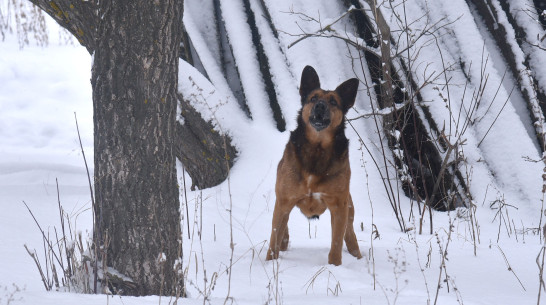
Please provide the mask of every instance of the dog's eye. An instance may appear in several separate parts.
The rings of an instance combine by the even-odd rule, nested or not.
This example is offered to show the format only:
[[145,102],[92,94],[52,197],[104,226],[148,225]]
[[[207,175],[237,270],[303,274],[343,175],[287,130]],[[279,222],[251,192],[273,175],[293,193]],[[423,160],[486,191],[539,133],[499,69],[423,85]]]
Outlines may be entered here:
[[336,106],[337,104],[336,100],[333,98],[331,100],[330,98],[330,103],[332,106]]
[[314,96],[309,100],[313,103],[315,103],[317,100],[317,98],[318,97]]

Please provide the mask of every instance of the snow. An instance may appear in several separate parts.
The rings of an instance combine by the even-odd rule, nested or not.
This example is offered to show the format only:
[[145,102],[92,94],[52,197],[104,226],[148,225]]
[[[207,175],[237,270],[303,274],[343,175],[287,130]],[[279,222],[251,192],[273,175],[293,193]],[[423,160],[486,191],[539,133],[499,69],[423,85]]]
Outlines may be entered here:
[[[227,295],[236,304],[531,304],[538,302],[539,270],[535,261],[544,244],[536,233],[541,217],[543,163],[524,159],[540,160],[536,145],[530,138],[527,125],[510,94],[510,82],[503,82],[500,59],[489,44],[483,45],[483,34],[464,0],[438,2],[415,0],[415,5],[406,5],[408,22],[422,28],[427,19],[432,25],[444,16],[455,23],[440,30],[443,35],[437,44],[424,37],[409,51],[419,55],[412,65],[420,82],[430,73],[442,71],[441,53],[447,65],[464,60],[469,82],[461,70],[449,70],[450,85],[445,87],[443,74],[421,92],[434,118],[444,118],[447,126],[452,125],[450,140],[467,140],[462,147],[467,165],[461,169],[470,186],[474,207],[444,213],[432,211],[433,233],[429,232],[429,210],[425,213],[423,234],[418,234],[419,220],[416,203],[407,198],[395,180],[393,186],[409,228],[409,232],[400,232],[380,174],[393,169],[377,168],[372,158],[379,159],[381,137],[374,128],[373,118],[354,120],[346,132],[350,139],[351,191],[355,207],[355,230],[363,256],[359,261],[344,250],[342,266],[327,265],[331,231],[328,211],[315,221],[310,221],[295,209],[289,221],[291,245],[276,261],[265,261],[275,197],[276,168],[290,132],[279,133],[274,126],[263,87],[256,76],[259,72],[249,32],[244,28],[243,5],[221,5],[234,52],[253,119],[249,119],[240,108],[223,75],[208,27],[212,26],[212,15],[199,9],[199,1],[186,1],[185,20],[187,29],[210,80],[185,62],[180,62],[179,89],[187,100],[219,130],[231,134],[240,153],[227,181],[216,187],[188,193],[188,198],[181,198],[184,258],[182,263],[189,297],[181,302],[189,304],[223,304]],[[74,121],[76,111],[87,161],[92,168],[93,143],[90,74],[91,58],[82,47],[60,45],[54,41],[44,48],[31,45],[20,50],[16,38],[9,36],[0,46],[0,152],[0,205],[3,211],[0,215],[0,304],[7,304],[9,296],[13,292],[13,304],[154,304],[171,302],[170,298],[153,296],[140,298],[55,292],[45,292],[36,268],[23,245],[42,253],[42,239],[34,222],[21,201],[27,202],[43,229],[50,232],[59,227],[56,179],[59,184],[61,202],[77,230],[88,236],[91,229],[90,194]],[[297,90],[300,75],[304,65],[313,65],[319,74],[323,88],[332,89],[354,74],[347,46],[339,40],[319,38],[305,40],[288,49],[296,38],[288,34],[315,30],[317,25],[287,11],[303,12],[323,21],[334,20],[346,10],[338,2],[323,0],[310,9],[307,1],[265,1],[275,24],[280,25],[278,41],[267,29],[258,1],[250,1],[259,29],[268,33],[261,38],[269,58],[279,100],[289,129],[293,129],[300,102]],[[478,92],[482,71],[489,79],[472,125],[463,134],[462,125],[453,120],[471,109],[474,95]],[[361,83],[356,106],[347,116],[354,117],[372,110],[365,86]],[[382,7],[392,30],[399,26],[395,18]],[[230,269],[230,240],[231,230],[234,238],[233,263]],[[367,72],[356,69],[358,78],[370,80]],[[439,95],[447,97],[449,92],[451,106],[449,110]],[[339,31],[350,26],[345,18],[338,26]],[[363,138],[372,155],[360,144],[358,134]],[[403,7],[395,0],[396,13],[403,14]],[[487,66],[481,58],[490,58]],[[230,228],[230,210],[233,224]]]
[[292,73],[287,65],[282,63],[286,62],[286,55],[279,47],[279,41],[275,37],[267,22],[262,6],[258,5],[257,1],[251,1],[251,6],[256,18],[256,22],[261,34],[261,41],[264,46],[265,52],[272,63],[270,66],[272,77],[276,86],[275,90],[277,94],[277,97],[285,118],[288,118],[287,123],[287,129],[291,130],[295,129],[295,122],[292,118],[296,117],[300,107],[299,98],[297,87],[299,76],[295,77],[298,73]]
[[[253,46],[251,32],[247,22],[242,1],[240,2],[227,2],[221,1],[220,4],[227,32],[230,42],[233,42],[233,54],[238,67],[242,85],[243,85],[248,106],[255,120],[270,122],[274,122],[271,114],[271,109],[267,104],[268,98],[265,92],[265,84],[263,83],[259,66],[257,59],[256,47]],[[230,19],[225,17],[230,15]]]

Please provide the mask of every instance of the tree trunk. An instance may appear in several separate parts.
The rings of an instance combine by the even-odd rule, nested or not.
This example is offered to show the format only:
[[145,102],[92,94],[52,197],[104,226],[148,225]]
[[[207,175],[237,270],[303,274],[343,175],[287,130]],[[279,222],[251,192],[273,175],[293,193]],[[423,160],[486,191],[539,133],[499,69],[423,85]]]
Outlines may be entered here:
[[132,295],[173,294],[181,287],[181,279],[173,267],[181,255],[181,239],[180,216],[174,151],[176,105],[177,101],[178,63],[181,35],[181,2],[174,0],[154,1],[141,0],[137,1],[100,1],[98,10],[102,21],[98,26],[92,73],[94,114],[95,168],[95,192],[97,200],[96,215],[100,244],[105,246],[106,264],[132,279],[136,288],[121,293]]

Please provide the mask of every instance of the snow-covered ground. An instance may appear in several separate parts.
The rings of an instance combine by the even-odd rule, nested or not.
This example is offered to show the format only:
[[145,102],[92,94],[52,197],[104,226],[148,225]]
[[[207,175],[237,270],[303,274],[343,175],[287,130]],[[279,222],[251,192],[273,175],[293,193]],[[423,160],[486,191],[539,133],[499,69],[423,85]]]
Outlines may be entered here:
[[[180,89],[187,96],[194,96],[194,105],[232,135],[241,153],[227,181],[217,187],[188,193],[187,203],[181,192],[184,263],[188,296],[182,304],[223,304],[227,295],[234,304],[536,304],[539,290],[539,271],[536,260],[543,244],[536,233],[541,217],[542,163],[527,162],[524,158],[539,159],[536,145],[529,137],[528,126],[518,118],[523,110],[509,103],[481,146],[477,145],[500,110],[511,89],[507,83],[496,93],[504,71],[498,71],[500,63],[480,67],[483,45],[480,26],[475,24],[465,2],[453,0],[446,4],[430,3],[430,16],[463,17],[439,45],[423,49],[417,68],[442,70],[440,62],[429,62],[441,50],[449,62],[460,55],[473,61],[471,69],[467,66],[471,78],[478,79],[482,68],[490,74],[489,86],[484,96],[497,101],[492,107],[483,106],[478,111],[483,118],[465,133],[470,186],[476,209],[471,219],[469,210],[433,213],[433,234],[429,232],[429,214],[424,218],[424,234],[418,234],[419,220],[417,209],[399,190],[403,214],[411,230],[401,233],[378,171],[369,154],[360,144],[354,131],[348,126],[352,172],[351,191],[356,208],[355,229],[363,257],[359,261],[344,251],[342,266],[327,265],[330,243],[330,221],[328,212],[310,223],[297,209],[293,211],[289,223],[291,241],[289,248],[277,261],[265,262],[275,197],[274,190],[276,167],[290,132],[279,133],[264,108],[265,94],[250,76],[242,84],[255,89],[247,96],[258,114],[253,121],[243,116],[222,76],[210,76],[212,84],[186,63],[181,62]],[[93,145],[90,73],[91,58],[83,47],[60,44],[54,40],[45,48],[30,45],[21,50],[15,37],[9,36],[0,45],[0,252],[0,304],[157,304],[170,302],[170,298],[148,297],[112,297],[61,292],[45,292],[37,270],[24,245],[43,253],[42,237],[23,201],[29,206],[44,230],[53,234],[59,223],[56,180],[59,184],[61,203],[73,222],[73,229],[87,235],[91,228],[90,194],[74,118],[76,112],[87,161],[92,166]],[[295,128],[295,116],[300,103],[297,90],[301,69],[309,63],[317,69],[324,89],[332,89],[353,74],[344,44],[327,39],[308,39],[290,49],[285,48],[294,38],[283,34],[278,38],[283,48],[269,47],[273,76],[284,79],[280,101],[289,128]],[[187,20],[188,32],[208,72],[221,70],[207,47],[206,26],[211,17],[202,12],[197,24]],[[303,28],[313,30],[296,16],[285,13],[290,9],[303,9],[305,1],[268,1],[270,12],[275,23],[284,25],[283,31],[297,31],[296,22]],[[376,154],[377,136],[370,120],[353,121],[357,131]],[[453,87],[440,89],[445,96],[449,89],[454,103],[470,103],[470,98],[463,99],[464,75],[453,71]],[[244,48],[245,36],[234,55],[245,75],[255,75],[257,68]],[[344,9],[326,0],[316,4],[323,20],[339,16]],[[355,107],[360,112],[371,111],[366,91],[362,86]],[[417,20],[425,1],[415,1],[418,5],[408,8],[408,15]],[[432,115],[449,117],[443,104],[431,105]],[[235,244],[230,279],[227,272],[231,257],[230,240],[231,230]],[[438,99],[438,91],[423,90],[425,100]],[[223,13],[238,16],[243,8],[233,5]],[[199,1],[188,1],[186,13],[198,10]],[[240,31],[240,23],[227,24],[228,34]],[[486,44],[485,53],[492,53],[490,61],[500,60]],[[199,96],[193,81],[205,92]],[[264,38],[266,43],[274,44],[273,36]],[[230,229],[230,209],[234,223]],[[353,109],[347,117],[357,116]],[[322,50],[310,55],[308,50]],[[258,18],[258,26],[266,27]]]

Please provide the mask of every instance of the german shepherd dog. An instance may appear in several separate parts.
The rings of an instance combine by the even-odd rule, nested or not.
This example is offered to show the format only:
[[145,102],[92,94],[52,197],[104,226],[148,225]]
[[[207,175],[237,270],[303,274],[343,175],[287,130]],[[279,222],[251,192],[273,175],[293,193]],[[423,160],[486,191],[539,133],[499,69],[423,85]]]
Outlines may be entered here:
[[280,251],[284,251],[288,248],[289,236],[287,224],[291,210],[296,206],[300,208],[301,212],[310,219],[316,219],[328,208],[331,214],[332,235],[330,251],[328,257],[328,264],[340,265],[342,261],[342,248],[344,239],[349,253],[358,258],[362,258],[353,227],[354,215],[354,208],[349,189],[349,185],[351,173],[348,156],[348,140],[345,135],[345,115],[355,102],[359,81],[355,77],[342,83],[333,91],[327,91],[320,88],[320,80],[315,70],[307,65],[302,72],[300,91],[302,107],[297,119],[297,127],[291,134],[277,169],[277,177],[275,189],[276,199],[273,216],[271,238],[266,260],[277,259]]

